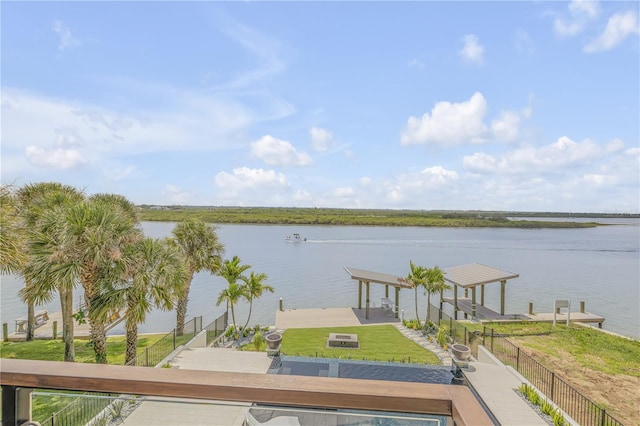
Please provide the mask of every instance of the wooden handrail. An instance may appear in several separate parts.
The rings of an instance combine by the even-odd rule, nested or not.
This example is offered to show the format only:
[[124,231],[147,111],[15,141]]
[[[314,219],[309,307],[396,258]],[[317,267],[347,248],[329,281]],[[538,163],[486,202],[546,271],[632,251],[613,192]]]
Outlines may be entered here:
[[493,424],[470,390],[466,386],[319,377],[206,371],[179,369],[160,369],[139,367],[9,359],[1,359],[0,364],[0,385],[14,387],[120,393],[153,396],[261,403],[274,405],[379,411],[452,416],[456,425],[489,425]]

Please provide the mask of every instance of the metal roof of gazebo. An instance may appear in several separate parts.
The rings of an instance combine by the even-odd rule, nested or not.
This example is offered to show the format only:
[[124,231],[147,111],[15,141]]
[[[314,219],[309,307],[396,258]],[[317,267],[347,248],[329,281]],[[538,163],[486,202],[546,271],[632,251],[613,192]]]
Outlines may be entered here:
[[[370,295],[370,284],[373,283],[385,285],[385,297],[381,301],[381,308],[386,309],[393,310],[395,318],[398,318],[399,310],[399,292],[401,288],[413,288],[403,277],[360,269],[345,266],[344,269],[350,276],[353,280],[358,280],[358,309],[362,309],[362,286],[364,282],[366,290],[365,318],[369,319]],[[389,297],[389,286],[395,287],[395,300],[393,303]]]
[[[454,285],[454,299],[443,298],[443,301],[450,303],[454,306],[454,318],[457,318],[457,311],[460,309],[464,311],[465,315],[470,314],[474,319],[479,312],[481,317],[498,319],[504,317],[505,299],[505,289],[507,280],[519,277],[519,274],[500,269],[477,263],[473,263],[444,269],[446,281]],[[484,306],[484,285],[495,282],[500,282],[501,286],[500,295],[500,313],[496,312]],[[457,291],[458,286],[465,289],[465,298],[459,301]],[[476,306],[476,287],[481,286],[480,306]],[[467,299],[467,292],[471,287],[472,295],[471,301]]]
[[445,280],[453,284],[464,288],[468,288],[519,277],[519,274],[492,267],[477,263],[473,263],[449,268],[445,269]]
[[344,269],[351,277],[353,279],[366,282],[383,284],[401,288],[412,288],[410,284],[405,281],[404,278],[393,275],[360,269],[345,266]]

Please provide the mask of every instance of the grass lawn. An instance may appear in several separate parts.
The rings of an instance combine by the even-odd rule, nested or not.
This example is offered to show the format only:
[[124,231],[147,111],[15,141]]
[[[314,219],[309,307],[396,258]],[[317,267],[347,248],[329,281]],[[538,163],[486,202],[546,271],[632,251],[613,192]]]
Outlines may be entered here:
[[[403,336],[394,326],[387,325],[367,326],[291,329],[286,330],[283,335],[281,352],[285,355],[292,355],[333,358],[362,359],[378,361],[385,361],[406,362],[439,365],[440,361],[436,355]],[[357,334],[360,345],[360,349],[334,348],[327,348],[326,345],[329,333]]]
[[[640,341],[628,339],[605,333],[594,328],[575,325],[567,327],[563,323],[553,327],[551,323],[530,323],[525,322],[505,324],[495,323],[485,324],[488,330],[492,327],[497,333],[509,334],[509,340],[520,347],[535,359],[596,403],[603,406],[608,412],[624,424],[637,424],[640,396]],[[461,321],[469,329],[482,331],[482,326]]]
[[[60,340],[36,340],[29,342],[0,342],[0,358],[8,358],[53,361],[64,361],[64,343]],[[47,396],[37,396],[33,397],[33,419],[42,422],[50,417],[52,413],[56,412],[68,405],[75,397],[55,395]],[[109,364],[124,364],[124,359],[126,340],[124,336],[107,337],[107,353]],[[75,339],[75,348],[76,362],[89,363],[94,363],[94,353],[86,339]],[[140,335],[138,341],[138,351],[150,346],[166,334]],[[66,391],[63,393],[71,393]]]
[[[64,361],[64,343],[59,340],[35,340],[28,342],[4,342],[0,343],[0,358],[7,358],[55,361]],[[107,355],[109,364],[114,364],[123,365],[125,356],[126,340],[124,336],[107,337]],[[76,362],[89,363],[94,362],[94,354],[93,350],[89,345],[89,341],[85,339],[75,339],[75,356]],[[138,351],[150,346],[166,334],[155,334],[139,336],[138,341]]]

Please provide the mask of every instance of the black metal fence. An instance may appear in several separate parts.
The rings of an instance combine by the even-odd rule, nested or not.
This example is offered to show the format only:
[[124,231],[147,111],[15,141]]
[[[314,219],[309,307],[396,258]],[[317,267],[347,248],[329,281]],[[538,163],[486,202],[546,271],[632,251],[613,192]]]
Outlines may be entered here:
[[512,366],[550,400],[582,426],[622,426],[622,423],[613,417],[602,407],[594,402],[546,367],[509,340],[507,335],[497,333],[493,328],[483,327],[483,331],[471,331],[460,322],[443,312],[438,307],[431,305],[431,311],[430,320],[439,326],[448,326],[450,335],[453,341],[469,346],[474,357],[478,357],[478,344],[482,344],[486,348],[504,364]]
[[206,343],[207,347],[211,345],[218,339],[223,336],[228,325],[228,313],[226,312],[219,317],[213,321],[205,327],[206,333]]
[[489,333],[485,336],[485,340],[491,352],[502,362],[513,367],[538,389],[549,399],[580,424],[586,426],[622,426],[622,423],[606,412],[604,408],[594,402],[542,364],[509,340],[507,336],[497,334],[494,330],[490,329]]
[[175,328],[155,343],[137,354],[135,359],[126,364],[127,365],[142,367],[155,367],[172,352],[178,347],[188,342],[196,336],[202,329],[202,316],[198,316],[185,323],[184,327],[184,331],[182,335],[177,335]]
[[[71,403],[60,410],[52,414],[52,416],[40,423],[43,426],[72,426],[85,425],[108,406],[109,406],[116,396],[114,395],[98,393],[84,394],[85,396],[74,399]],[[99,398],[105,396],[114,398]],[[87,395],[92,395],[92,397],[85,397]],[[47,398],[43,394],[42,397]]]
[[[88,393],[79,395],[79,397],[59,411],[53,413],[51,417],[41,423],[41,425],[54,426],[75,426],[84,425],[92,419],[119,397],[119,395]],[[126,364],[130,366],[147,367],[155,367],[178,347],[185,344],[195,337],[202,329],[202,315],[185,323],[183,335],[177,335],[175,328],[152,345],[139,352],[134,360]],[[225,312],[222,316],[213,321],[208,327],[214,324],[214,333],[219,333],[215,327],[216,323],[221,327],[225,324],[220,333],[224,333],[227,316]],[[101,398],[87,397],[88,395],[108,396],[111,398]]]

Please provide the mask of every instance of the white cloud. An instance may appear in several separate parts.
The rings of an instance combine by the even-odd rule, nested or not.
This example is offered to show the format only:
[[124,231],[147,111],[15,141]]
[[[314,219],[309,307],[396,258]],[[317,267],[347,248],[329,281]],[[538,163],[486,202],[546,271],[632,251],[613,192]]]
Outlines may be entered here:
[[515,36],[515,44],[516,48],[519,52],[531,54],[535,52],[535,46],[529,35],[526,31],[522,29],[517,29]]
[[290,142],[275,138],[269,135],[266,135],[251,144],[251,155],[260,159],[270,166],[307,166],[313,164],[313,161],[309,155],[305,153],[298,153],[294,146]]
[[522,119],[529,118],[532,114],[532,108],[528,107],[518,111],[501,111],[499,116],[492,120],[490,128],[483,122],[488,108],[486,100],[481,93],[477,92],[467,101],[457,103],[445,102],[439,102],[431,109],[431,114],[426,113],[420,118],[412,116],[408,119],[407,126],[401,136],[401,143],[404,145],[433,143],[448,146],[471,143],[482,143],[491,141],[506,142],[511,142],[517,139],[519,135],[519,129]]
[[596,19],[600,13],[599,5],[597,1],[573,0],[568,6],[569,12],[571,16],[569,20],[558,18],[554,21],[554,29],[556,33],[561,36],[575,36],[584,30],[589,21]]
[[484,46],[481,45],[477,36],[473,34],[469,34],[464,36],[462,40],[464,44],[463,48],[459,52],[459,53],[465,61],[474,64],[481,65],[484,60]]
[[[489,174],[508,174],[549,173],[561,173],[570,168],[585,166],[599,159],[608,149],[608,145],[600,146],[589,140],[578,143],[563,135],[554,143],[540,148],[530,147],[523,147],[499,156],[495,156],[482,153],[476,153],[470,156],[465,156],[463,160],[464,168],[474,173]],[[617,143],[616,151],[621,149]]]
[[55,20],[52,25],[52,29],[59,37],[59,42],[58,46],[59,50],[63,50],[69,47],[74,47],[80,45],[80,41],[72,36],[71,32],[69,27],[59,20]]
[[79,168],[87,164],[88,162],[79,151],[73,149],[53,148],[42,148],[31,145],[26,148],[25,154],[29,162],[35,166],[65,170]]
[[430,143],[435,143],[449,146],[467,142],[477,143],[482,142],[487,130],[483,120],[487,110],[487,104],[484,96],[476,91],[468,101],[457,103],[452,103],[444,101],[436,103],[430,114],[426,113],[420,118],[411,116],[408,120],[407,127],[400,138],[403,145]]
[[407,64],[410,67],[414,67],[420,69],[425,69],[426,65],[426,64],[419,60],[415,58],[414,58],[410,60],[409,60]]
[[570,11],[573,16],[586,16],[590,18],[597,18],[600,12],[599,1],[577,0],[572,0],[568,7]]
[[315,151],[323,152],[327,150],[333,138],[333,136],[331,132],[325,129],[316,127],[312,127],[310,130],[310,133],[312,141],[312,146]]
[[191,201],[192,198],[190,193],[181,189],[181,188],[175,185],[167,184],[163,192],[163,196],[168,198],[171,204],[186,204]]
[[214,183],[218,188],[228,192],[232,192],[236,193],[245,190],[258,190],[266,188],[287,188],[289,185],[286,178],[282,173],[278,173],[272,170],[254,169],[243,167],[239,168],[234,168],[232,174],[225,172],[219,172],[215,177]]
[[593,53],[612,49],[626,39],[630,35],[640,33],[640,29],[638,25],[638,19],[635,11],[630,10],[624,13],[617,13],[610,17],[604,31],[600,36],[584,47],[584,52],[589,53]]

